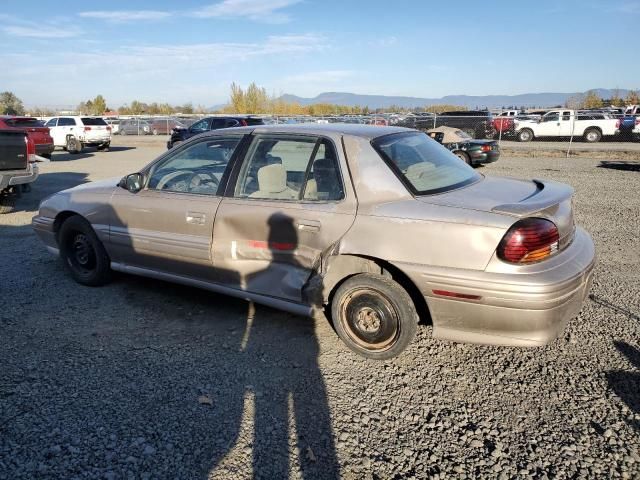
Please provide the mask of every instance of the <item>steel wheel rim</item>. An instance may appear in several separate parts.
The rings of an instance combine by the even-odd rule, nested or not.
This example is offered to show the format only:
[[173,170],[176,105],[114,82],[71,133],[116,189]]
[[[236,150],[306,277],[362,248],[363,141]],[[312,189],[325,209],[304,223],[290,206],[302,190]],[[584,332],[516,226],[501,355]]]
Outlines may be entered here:
[[96,266],[96,256],[95,251],[91,242],[85,234],[77,231],[73,236],[70,242],[70,250],[67,259],[70,266],[80,273],[85,274],[93,272]]
[[391,301],[379,292],[369,288],[359,288],[353,290],[346,295],[341,302],[340,309],[340,323],[350,339],[360,347],[372,351],[381,351],[388,350],[395,342],[399,336],[400,330],[399,314]]

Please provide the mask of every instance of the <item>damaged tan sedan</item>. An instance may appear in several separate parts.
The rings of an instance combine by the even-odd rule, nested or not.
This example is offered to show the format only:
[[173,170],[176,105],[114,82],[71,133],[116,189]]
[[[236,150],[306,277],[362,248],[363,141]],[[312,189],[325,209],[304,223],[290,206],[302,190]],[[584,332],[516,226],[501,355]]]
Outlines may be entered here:
[[60,255],[71,276],[81,284],[94,286],[108,283],[112,270],[180,283],[239,297],[305,316],[326,312],[340,338],[354,351],[369,358],[383,359],[397,356],[412,342],[421,318],[433,324],[433,337],[457,341],[503,345],[535,346],[547,344],[561,332],[568,320],[577,314],[588,291],[595,257],[591,236],[574,224],[571,187],[559,183],[537,180],[529,181],[481,175],[423,133],[403,128],[352,125],[291,125],[236,128],[202,134],[160,156],[145,168],[122,178],[91,183],[60,192],[43,201],[32,226],[50,251]]

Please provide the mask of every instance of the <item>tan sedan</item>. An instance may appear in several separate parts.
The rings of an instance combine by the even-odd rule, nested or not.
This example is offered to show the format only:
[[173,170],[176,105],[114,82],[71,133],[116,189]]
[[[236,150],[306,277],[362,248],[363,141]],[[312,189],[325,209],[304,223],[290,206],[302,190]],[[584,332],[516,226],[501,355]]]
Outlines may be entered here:
[[434,337],[457,341],[505,345],[537,346],[547,344],[562,331],[567,321],[578,313],[588,290],[595,257],[591,236],[574,224],[570,186],[548,181],[528,181],[480,175],[425,134],[404,128],[330,124],[326,125],[279,125],[225,129],[200,135],[160,156],[144,169],[121,178],[91,183],[60,192],[43,201],[32,225],[49,250],[60,255],[73,278],[85,285],[101,285],[109,281],[112,270],[167,280],[240,297],[305,316],[327,311],[339,336],[352,350],[370,358],[384,359],[398,355],[412,342],[420,318],[432,322]]

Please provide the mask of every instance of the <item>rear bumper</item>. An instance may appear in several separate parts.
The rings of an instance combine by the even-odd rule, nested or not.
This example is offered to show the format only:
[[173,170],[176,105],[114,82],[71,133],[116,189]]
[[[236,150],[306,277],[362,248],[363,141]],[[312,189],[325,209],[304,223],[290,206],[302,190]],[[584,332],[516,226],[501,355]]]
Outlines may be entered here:
[[37,178],[39,174],[39,171],[37,166],[31,163],[29,163],[26,170],[10,171],[4,171],[0,172],[0,190],[4,190],[6,187],[26,184],[34,182]]
[[39,155],[45,154],[46,155],[51,154],[54,150],[54,145],[55,144],[52,143],[48,144],[36,144],[35,146],[36,154]]
[[473,164],[485,164],[492,163],[498,160],[500,155],[500,151],[492,151],[490,152],[470,152],[470,158]]
[[[563,331],[568,321],[579,313],[590,288],[595,260],[595,249],[590,236],[578,227],[572,244],[556,256],[519,273],[493,273],[473,271],[444,269],[406,272],[421,290],[428,304],[433,322],[433,337],[462,342],[515,346],[540,346],[549,343]],[[433,290],[442,290],[475,296],[479,299],[460,299],[434,295]]]

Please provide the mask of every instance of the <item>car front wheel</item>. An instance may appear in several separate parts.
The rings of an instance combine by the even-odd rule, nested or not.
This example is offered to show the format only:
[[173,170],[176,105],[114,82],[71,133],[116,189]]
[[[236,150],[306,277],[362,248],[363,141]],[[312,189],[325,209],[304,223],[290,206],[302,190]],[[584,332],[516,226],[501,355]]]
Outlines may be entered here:
[[64,221],[58,235],[58,241],[61,259],[71,275],[78,283],[89,286],[99,286],[108,283],[111,278],[110,260],[107,253],[90,224],[80,216],[73,216]]
[[358,274],[346,280],[338,289],[333,297],[331,305],[332,321],[337,334],[351,350],[367,358],[383,360],[395,357],[405,350],[416,335],[418,320],[418,316],[411,297],[400,285],[391,279],[380,275],[368,274]]

